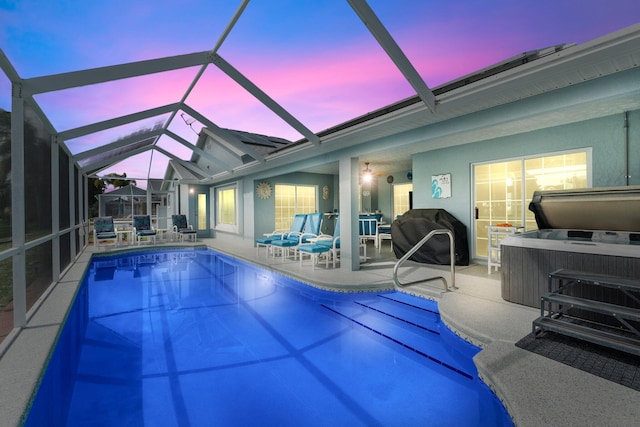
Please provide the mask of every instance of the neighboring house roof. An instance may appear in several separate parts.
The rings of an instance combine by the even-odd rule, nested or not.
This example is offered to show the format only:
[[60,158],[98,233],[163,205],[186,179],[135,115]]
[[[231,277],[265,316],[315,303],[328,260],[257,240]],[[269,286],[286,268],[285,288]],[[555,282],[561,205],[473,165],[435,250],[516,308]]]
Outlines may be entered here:
[[128,185],[123,187],[122,187],[106,193],[101,194],[99,197],[114,198],[118,197],[135,196],[145,197],[147,194],[147,190],[138,187],[134,185]]

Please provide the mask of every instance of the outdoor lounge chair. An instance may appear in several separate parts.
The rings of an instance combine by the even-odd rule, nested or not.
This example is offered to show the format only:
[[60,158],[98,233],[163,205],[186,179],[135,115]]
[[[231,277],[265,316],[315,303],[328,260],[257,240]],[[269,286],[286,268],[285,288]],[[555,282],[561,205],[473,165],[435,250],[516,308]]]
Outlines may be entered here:
[[304,254],[309,254],[312,261],[312,266],[314,266],[318,263],[320,255],[325,255],[325,266],[328,268],[329,259],[331,258],[333,263],[333,268],[335,268],[340,246],[340,233],[339,218],[337,218],[333,236],[321,234],[316,240],[315,243],[304,244],[300,245],[297,249],[300,254],[300,265],[302,268]]
[[100,245],[106,245],[106,242],[111,241],[114,246],[118,246],[118,236],[116,232],[113,220],[113,217],[109,216],[110,217],[98,217],[94,219],[94,239],[93,239],[96,250],[98,250]]
[[133,215],[133,230],[137,244],[140,245],[143,238],[147,238],[155,244],[156,240],[156,232],[151,226],[151,220],[149,215]]
[[193,229],[192,225],[188,225],[186,215],[182,214],[178,214],[176,215],[172,215],[173,232],[178,234],[181,242],[184,242],[185,237],[189,238],[193,237],[194,243],[197,239],[197,232]]
[[282,258],[288,257],[290,251],[294,251],[294,260],[297,256],[296,247],[301,244],[306,243],[313,238],[317,238],[320,232],[323,214],[321,213],[306,214],[308,215],[302,232],[291,232],[284,235],[282,239],[272,241],[271,246],[275,258],[275,251],[279,249]]
[[267,250],[267,254],[273,241],[282,239],[286,234],[291,233],[300,233],[304,228],[307,217],[307,214],[296,214],[293,219],[292,223],[289,230],[276,230],[271,233],[269,233],[262,238],[255,239],[256,249],[256,255],[259,255],[259,247],[264,246]]

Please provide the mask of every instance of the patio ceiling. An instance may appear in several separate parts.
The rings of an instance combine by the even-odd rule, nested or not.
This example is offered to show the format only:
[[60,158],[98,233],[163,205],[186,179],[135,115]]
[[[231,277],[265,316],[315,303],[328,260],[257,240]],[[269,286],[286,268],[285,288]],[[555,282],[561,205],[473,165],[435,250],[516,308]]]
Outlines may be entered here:
[[[428,7],[403,0],[397,10],[382,1],[350,0],[300,7],[293,3],[274,2],[282,9],[278,22],[264,22],[267,4],[243,0],[234,8],[222,4],[202,13],[219,12],[211,15],[209,37],[212,48],[201,48],[206,39],[199,31],[185,38],[185,46],[169,42],[171,55],[30,77],[22,77],[4,52],[0,50],[0,66],[28,103],[43,117],[76,163],[89,177],[124,171],[135,180],[163,178],[168,164],[177,165],[192,179],[207,183],[266,169],[282,162],[283,152],[299,153],[290,159],[300,159],[384,136],[386,132],[400,132],[522,98],[523,86],[500,86],[492,80],[494,94],[502,97],[489,101],[476,95],[489,88],[486,78],[498,72],[509,74],[509,64],[520,66],[534,60],[542,62],[574,45],[559,45],[518,55],[504,62],[488,55],[483,68],[475,61],[463,76],[449,81],[430,75],[426,68],[447,65],[432,52],[418,52],[406,41],[416,35],[402,31],[427,18]],[[382,130],[389,117],[405,118],[392,129]],[[332,75],[353,73],[348,87],[343,79],[333,84]],[[309,79],[323,79],[323,84],[312,93],[307,87]],[[293,47],[287,52],[279,52],[277,46],[289,39]],[[265,40],[249,38],[257,26]],[[114,51],[102,63],[121,57]],[[562,87],[575,82],[562,76]],[[558,87],[560,76],[548,85]],[[402,150],[405,162],[412,154]],[[138,171],[123,170],[134,164]],[[349,62],[357,56],[365,62]],[[428,85],[424,76],[428,76],[434,87]],[[194,53],[183,53],[199,46]],[[460,96],[466,97],[463,108]],[[332,43],[342,37],[343,43]],[[290,80],[281,82],[285,74]]]

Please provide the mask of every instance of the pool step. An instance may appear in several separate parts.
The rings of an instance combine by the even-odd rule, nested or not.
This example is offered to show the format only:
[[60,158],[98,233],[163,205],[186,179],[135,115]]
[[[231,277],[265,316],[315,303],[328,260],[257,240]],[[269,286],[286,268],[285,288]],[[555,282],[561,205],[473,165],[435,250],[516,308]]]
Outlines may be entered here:
[[440,320],[438,312],[429,311],[418,307],[382,297],[378,297],[375,301],[355,301],[356,304],[389,317],[435,334],[440,336]]
[[437,302],[428,299],[422,298],[418,298],[409,294],[401,292],[393,292],[391,293],[378,294],[378,298],[379,297],[386,300],[396,301],[396,302],[405,304],[408,306],[415,307],[423,310],[428,311],[439,314]]
[[357,300],[352,303],[338,306],[324,307],[345,318],[428,359],[469,379],[476,378],[476,369],[468,355],[471,354],[466,350],[467,343],[461,343],[462,350],[455,349],[447,345],[449,341],[439,334],[443,333],[449,336],[453,334],[440,322],[439,314],[433,312],[435,303],[431,304],[422,304],[419,299],[414,297],[413,302],[385,294],[363,300]]

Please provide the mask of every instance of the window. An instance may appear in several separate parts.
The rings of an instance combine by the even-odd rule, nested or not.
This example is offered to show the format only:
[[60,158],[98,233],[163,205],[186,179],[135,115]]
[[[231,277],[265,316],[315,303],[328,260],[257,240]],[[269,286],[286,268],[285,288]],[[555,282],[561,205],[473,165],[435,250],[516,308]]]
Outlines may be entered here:
[[207,230],[207,193],[199,193],[197,197],[197,210],[198,214],[197,223],[197,230]]
[[476,257],[487,257],[487,226],[502,223],[510,223],[516,226],[524,226],[527,231],[537,229],[534,214],[527,209],[535,191],[580,188],[588,188],[588,151],[580,151],[533,158],[525,158],[487,164],[473,165],[474,177],[476,220],[475,225],[475,247]]
[[295,214],[303,214],[317,212],[317,186],[291,185],[275,184],[275,229],[280,230],[287,230],[291,227],[291,222]]
[[216,189],[217,208],[216,219],[216,228],[232,231],[237,231],[237,197],[236,185],[221,187]]
[[410,194],[414,188],[411,182],[406,184],[395,184],[393,187],[393,216],[392,220],[399,215],[402,215],[410,209]]

